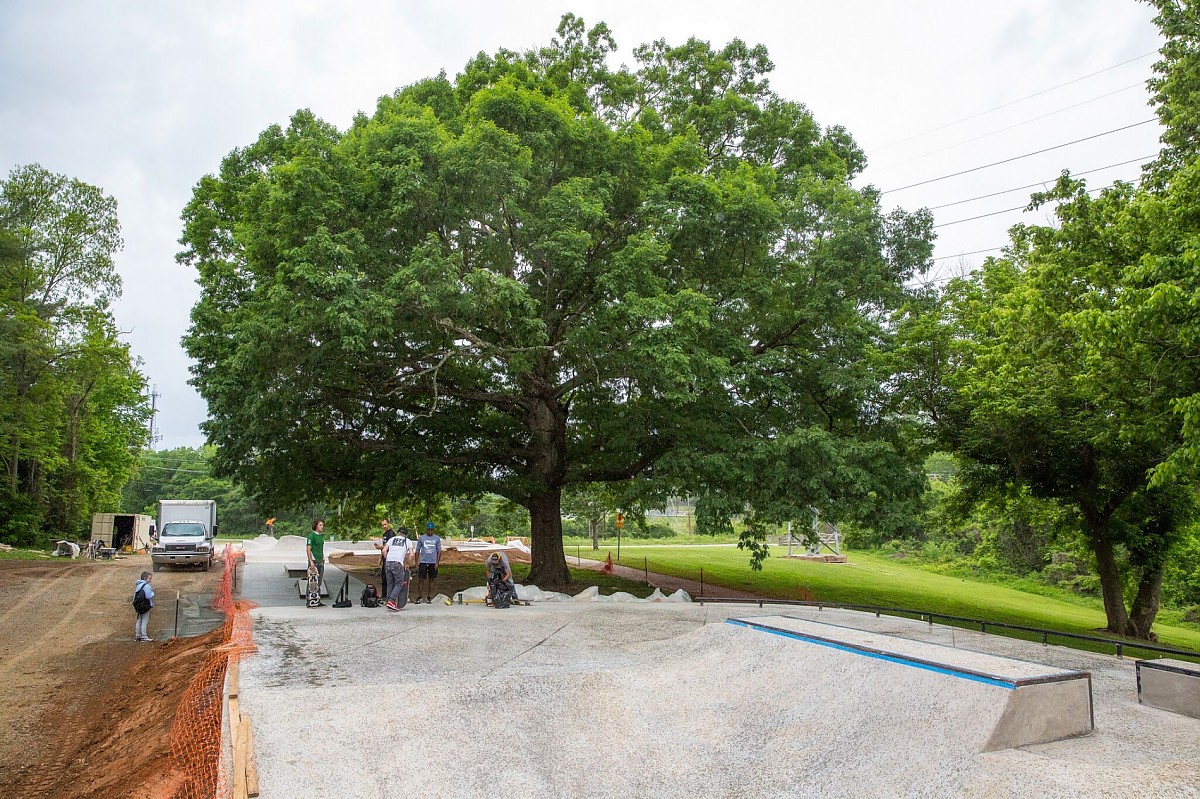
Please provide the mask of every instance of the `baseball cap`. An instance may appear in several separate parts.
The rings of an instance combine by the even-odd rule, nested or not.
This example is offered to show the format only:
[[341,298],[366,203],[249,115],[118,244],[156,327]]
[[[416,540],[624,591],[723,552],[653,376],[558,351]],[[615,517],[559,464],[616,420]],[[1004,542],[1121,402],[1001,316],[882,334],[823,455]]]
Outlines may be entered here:
[[427,529],[431,529],[430,530],[435,528],[435,524],[431,521],[425,525],[426,530]]

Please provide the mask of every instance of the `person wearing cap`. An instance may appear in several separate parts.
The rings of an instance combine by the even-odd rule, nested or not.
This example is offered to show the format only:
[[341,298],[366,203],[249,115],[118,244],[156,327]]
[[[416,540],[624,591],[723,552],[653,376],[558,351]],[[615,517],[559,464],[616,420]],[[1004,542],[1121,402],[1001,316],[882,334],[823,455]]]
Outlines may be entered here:
[[388,588],[386,608],[391,611],[401,610],[407,602],[408,589],[410,577],[409,569],[415,550],[414,544],[407,536],[407,528],[402,527],[382,547]]
[[415,603],[421,603],[423,597],[426,604],[431,604],[434,593],[434,587],[438,572],[442,550],[442,541],[435,531],[435,524],[430,520],[425,527],[425,531],[417,540],[416,546],[418,555],[418,593]]
[[487,600],[493,607],[502,608],[509,607],[517,598],[510,565],[507,556],[501,552],[493,552],[486,561],[488,575],[487,586]]

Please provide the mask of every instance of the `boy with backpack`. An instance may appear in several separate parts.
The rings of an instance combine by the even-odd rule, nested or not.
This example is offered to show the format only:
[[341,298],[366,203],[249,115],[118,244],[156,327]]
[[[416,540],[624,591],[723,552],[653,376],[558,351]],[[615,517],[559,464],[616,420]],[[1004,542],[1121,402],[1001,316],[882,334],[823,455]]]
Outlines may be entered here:
[[140,578],[135,584],[133,600],[133,606],[137,615],[135,626],[135,642],[152,642],[147,633],[150,611],[154,605],[153,601],[154,593],[150,583],[153,575],[149,572],[143,571]]

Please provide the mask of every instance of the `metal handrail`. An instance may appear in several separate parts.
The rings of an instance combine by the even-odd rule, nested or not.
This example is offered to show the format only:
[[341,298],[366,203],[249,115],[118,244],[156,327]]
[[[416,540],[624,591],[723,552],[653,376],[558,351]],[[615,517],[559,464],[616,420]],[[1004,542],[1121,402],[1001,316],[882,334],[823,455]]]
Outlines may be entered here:
[[1117,658],[1122,658],[1125,648],[1183,656],[1200,659],[1200,652],[1145,643],[1118,640],[1113,638],[1052,630],[1015,624],[964,617],[929,611],[811,600],[787,600],[783,599],[700,596],[692,600],[701,604],[722,602],[726,603],[757,604],[760,609],[766,604],[813,607],[819,610],[827,607],[872,612],[878,617],[882,614],[904,617],[915,616],[932,625],[935,619],[960,622],[979,626],[980,632],[987,632],[987,627],[1022,631],[1041,635],[1043,645],[1048,644],[1048,636],[1100,643],[1114,646]]

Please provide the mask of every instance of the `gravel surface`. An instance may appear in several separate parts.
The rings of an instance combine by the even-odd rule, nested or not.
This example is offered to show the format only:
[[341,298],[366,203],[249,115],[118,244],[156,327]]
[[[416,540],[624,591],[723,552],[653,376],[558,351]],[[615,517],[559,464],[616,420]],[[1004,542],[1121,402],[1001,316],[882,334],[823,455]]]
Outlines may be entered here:
[[[1133,661],[849,611],[683,604],[548,603],[499,611],[481,606],[411,605],[405,610],[305,608],[294,598],[254,611],[257,652],[241,664],[241,703],[252,719],[263,796],[332,797],[429,797],[529,799],[677,797],[1200,797],[1200,721],[1137,704]],[[729,617],[786,616],[843,625],[1092,673],[1097,732],[1083,738],[980,754],[1007,690],[722,623]],[[258,584],[285,581],[279,566],[249,563],[245,583],[261,597],[288,595]]]

